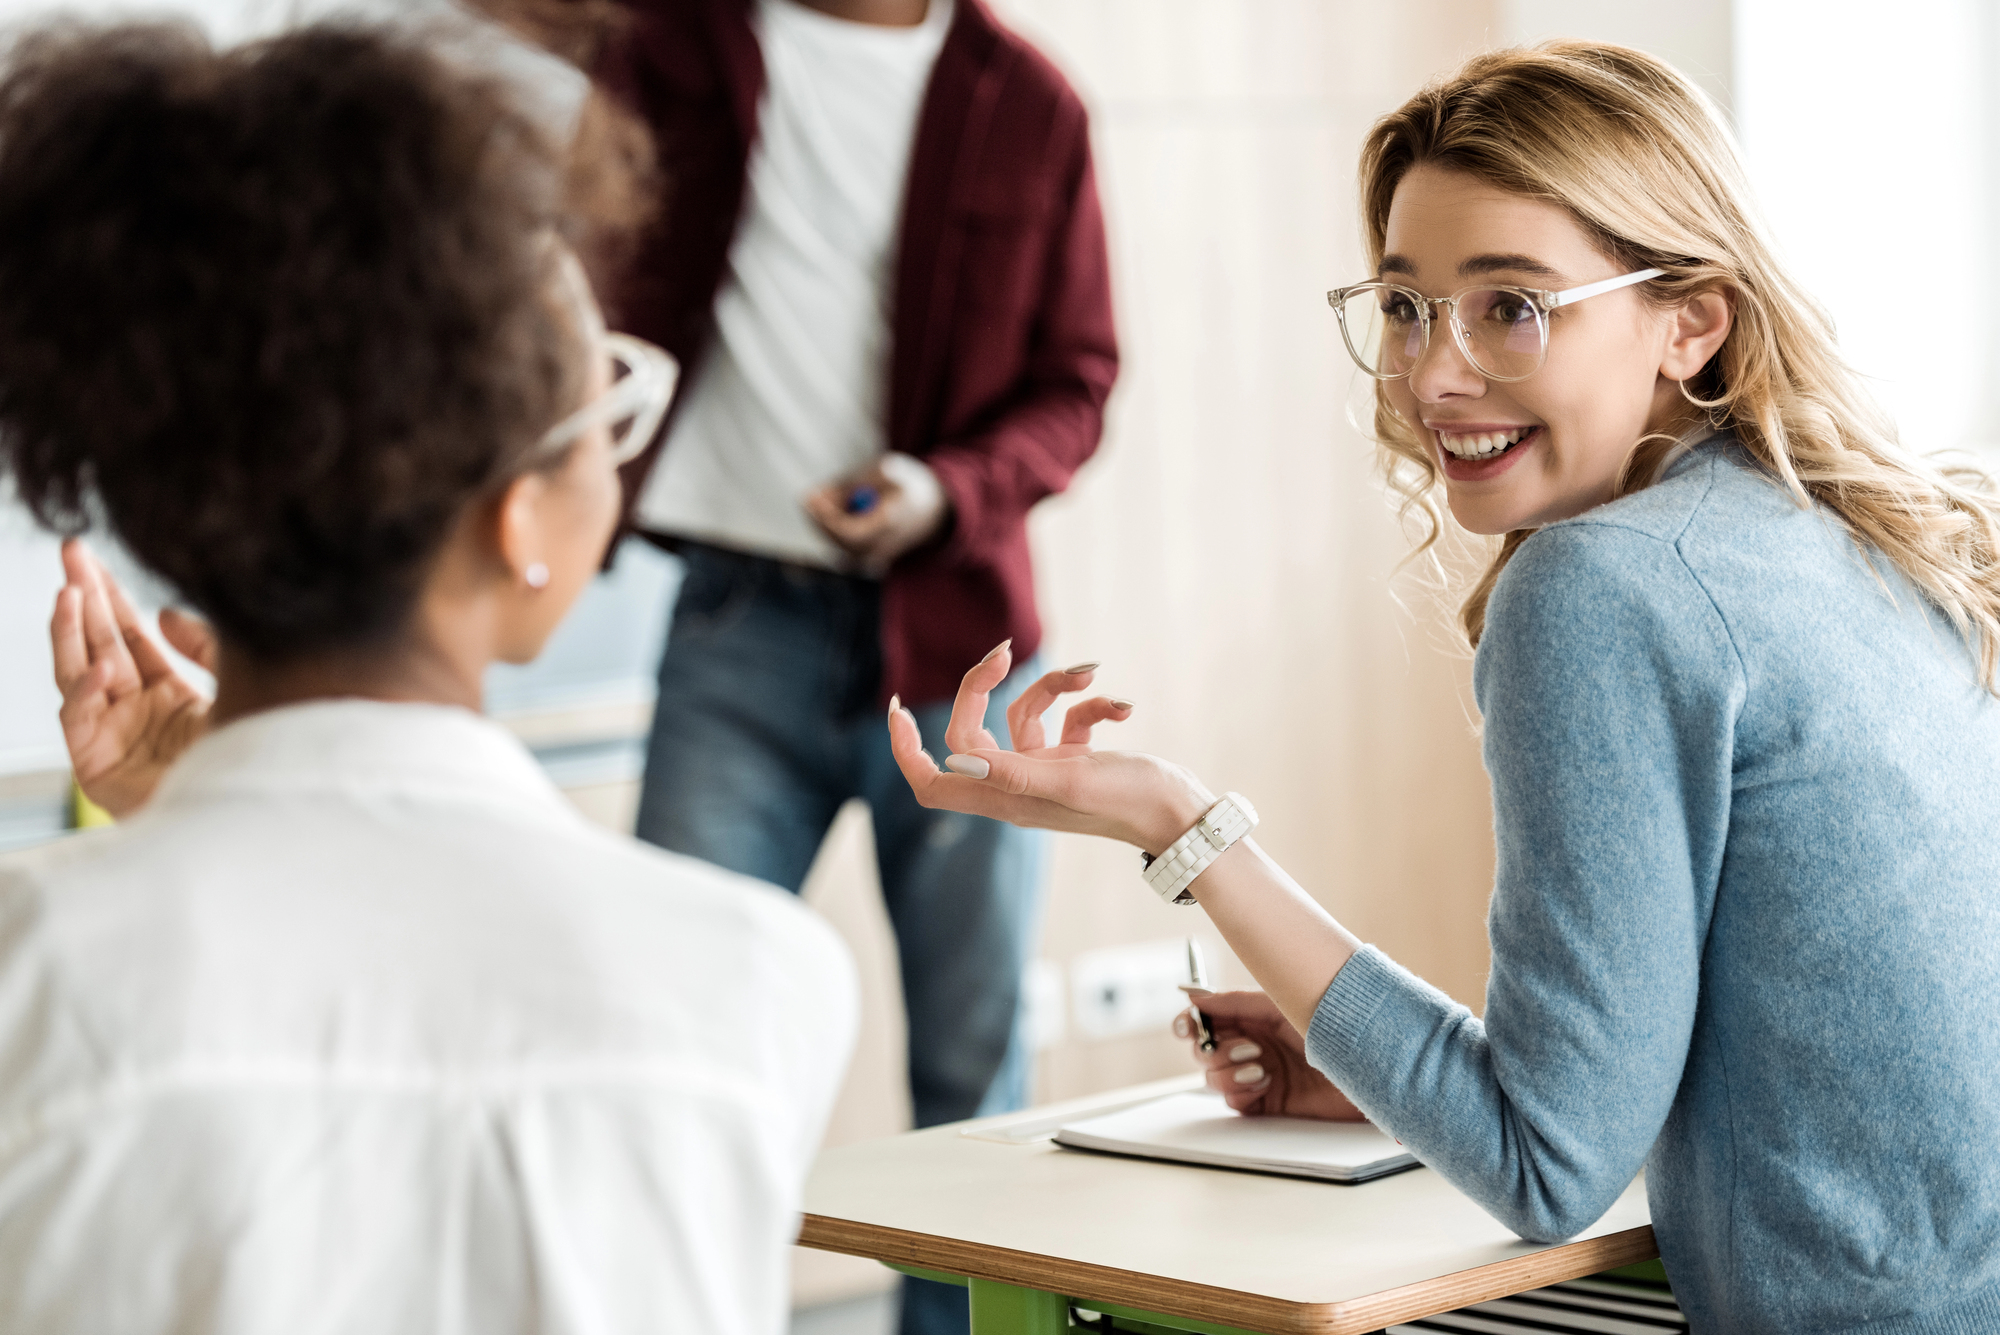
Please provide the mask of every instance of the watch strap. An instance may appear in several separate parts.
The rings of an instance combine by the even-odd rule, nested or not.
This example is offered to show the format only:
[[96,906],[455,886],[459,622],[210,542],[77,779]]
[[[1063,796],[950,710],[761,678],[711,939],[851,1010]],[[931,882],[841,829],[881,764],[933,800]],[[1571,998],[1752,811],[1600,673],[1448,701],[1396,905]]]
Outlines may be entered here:
[[1166,902],[1185,905],[1194,903],[1189,886],[1212,863],[1258,824],[1259,818],[1254,806],[1242,795],[1231,791],[1218,800],[1200,819],[1157,858],[1142,853],[1144,879]]

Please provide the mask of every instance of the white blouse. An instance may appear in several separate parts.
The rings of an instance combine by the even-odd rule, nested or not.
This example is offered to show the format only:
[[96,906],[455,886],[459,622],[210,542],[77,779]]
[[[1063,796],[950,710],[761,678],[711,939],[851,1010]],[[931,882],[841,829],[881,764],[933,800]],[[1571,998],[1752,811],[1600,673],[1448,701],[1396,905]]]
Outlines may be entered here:
[[0,1330],[56,1335],[331,1335],[782,1331],[801,1188],[850,1049],[857,1018],[853,969],[832,930],[783,891],[595,829],[575,814],[516,740],[487,721],[452,708],[338,700],[239,720],[196,744],[130,822],[0,860]]

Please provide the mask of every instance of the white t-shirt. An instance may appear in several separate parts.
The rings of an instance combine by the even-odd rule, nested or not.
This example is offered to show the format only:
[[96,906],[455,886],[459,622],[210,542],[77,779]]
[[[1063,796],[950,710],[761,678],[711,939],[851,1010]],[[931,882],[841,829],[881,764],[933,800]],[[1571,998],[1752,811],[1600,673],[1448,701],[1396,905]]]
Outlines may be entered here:
[[574,812],[512,736],[462,709],[346,701],[286,708],[235,722],[201,741],[174,767],[147,808],[120,826],[0,859],[0,1329],[50,1335],[256,1335],[312,1331],[405,1335],[594,1335],[647,1330],[779,1335],[787,1323],[787,1266],[805,1180],[857,1025],[853,970],[831,929],[783,891],[595,829]]
[[637,508],[640,527],[765,555],[831,567],[841,565],[841,551],[803,514],[802,499],[826,482],[866,465],[886,450],[887,378],[895,249],[917,116],[952,15],[951,0],[933,0],[921,25],[899,29],[836,19],[789,0],[758,0],[755,16],[766,74],[756,142],[748,166],[748,199],[715,306],[715,334]]

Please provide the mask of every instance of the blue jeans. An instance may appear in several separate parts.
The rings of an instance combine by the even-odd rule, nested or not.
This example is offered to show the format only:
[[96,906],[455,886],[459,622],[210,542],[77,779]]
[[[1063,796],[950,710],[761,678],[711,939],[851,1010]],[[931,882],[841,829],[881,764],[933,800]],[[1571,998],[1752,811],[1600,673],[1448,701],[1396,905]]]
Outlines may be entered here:
[[[879,583],[688,543],[686,569],[662,662],[636,832],[642,839],[798,892],[828,827],[845,800],[860,796],[870,807],[884,904],[895,933],[908,1021],[908,1071],[915,1123],[922,1126],[1019,1108],[1026,1102],[1030,1052],[1021,1029],[1020,988],[1035,944],[1045,857],[1045,836],[979,817],[925,810],[915,801],[889,750],[881,691]],[[908,1280],[904,1291],[903,1335],[941,1335],[968,1330],[964,1289]],[[986,726],[1006,740],[1005,707],[1039,672],[1032,663],[1020,665],[990,701]],[[942,759],[950,701],[912,705],[927,749]]]

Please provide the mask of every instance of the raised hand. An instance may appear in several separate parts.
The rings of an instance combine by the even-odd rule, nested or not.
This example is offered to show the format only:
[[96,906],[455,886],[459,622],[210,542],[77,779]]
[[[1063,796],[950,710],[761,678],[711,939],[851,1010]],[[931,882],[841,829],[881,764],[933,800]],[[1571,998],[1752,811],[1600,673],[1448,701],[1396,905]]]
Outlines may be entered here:
[[989,694],[1005,680],[1012,664],[1010,644],[1002,644],[965,674],[945,737],[953,753],[943,769],[924,751],[914,715],[892,703],[889,719],[892,749],[919,802],[925,806],[982,815],[1023,826],[1092,834],[1122,840],[1158,855],[1213,805],[1214,797],[1187,770],[1147,755],[1093,750],[1090,737],[1096,723],[1129,719],[1133,704],[1101,696],[1084,699],[1068,709],[1058,741],[1049,745],[1042,717],[1061,695],[1086,689],[1094,679],[1096,664],[1047,674],[1028,687],[1008,708],[1008,722],[1015,749],[1004,749],[983,725]]
[[[1195,1004],[1209,1017],[1216,1042],[1215,1051],[1203,1054],[1196,1046],[1195,1057],[1206,1069],[1206,1080],[1236,1111],[1251,1115],[1276,1115],[1343,1121],[1365,1120],[1364,1114],[1323,1074],[1307,1062],[1302,1038],[1270,998],[1261,992],[1209,993],[1195,998]],[[1196,1030],[1188,1014],[1175,1020],[1174,1031],[1181,1038],[1194,1039]]]
[[[151,638],[125,592],[79,540],[71,539],[61,549],[67,581],[57,597],[50,628],[56,681],[63,699],[59,715],[76,779],[86,796],[118,818],[128,815],[144,804],[169,765],[205,731],[209,701],[175,669]],[[176,650],[212,672],[216,655],[214,636],[204,623],[176,612],[162,613],[161,630]]]
[[[1190,771],[1148,755],[1093,750],[1090,736],[1096,723],[1130,718],[1131,702],[1093,696],[1070,707],[1057,743],[1049,745],[1041,717],[1062,694],[1086,689],[1094,678],[1095,663],[1048,674],[1028,687],[1010,707],[1007,718],[1016,749],[1003,749],[982,724],[991,691],[1004,681],[1011,665],[1010,645],[1002,644],[964,676],[945,737],[952,752],[942,768],[924,751],[915,717],[892,700],[888,721],[892,751],[920,804],[1036,827],[1116,838],[1157,856],[1194,826],[1216,799]],[[1303,1030],[1337,972],[1361,945],[1254,843],[1245,837],[1220,856],[1188,889],[1281,1012]],[[1310,1086],[1299,1047],[1299,1089]],[[1326,1103],[1324,1116],[1340,1116],[1337,1104]]]

